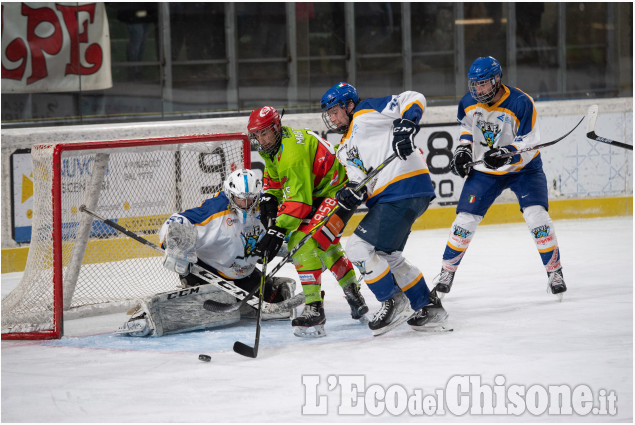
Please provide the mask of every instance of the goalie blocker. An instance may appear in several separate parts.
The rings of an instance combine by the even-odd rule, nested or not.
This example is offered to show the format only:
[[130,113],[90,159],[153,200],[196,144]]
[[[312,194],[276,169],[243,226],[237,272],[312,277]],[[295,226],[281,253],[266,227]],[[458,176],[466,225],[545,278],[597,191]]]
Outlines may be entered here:
[[[232,324],[240,321],[241,317],[252,318],[256,316],[256,310],[248,305],[239,310],[227,312],[215,312],[207,310],[203,307],[205,301],[212,300],[219,303],[228,304],[234,303],[236,299],[229,294],[210,284],[187,287],[162,293],[139,301],[135,309],[130,311],[131,317],[117,329],[116,333],[135,337],[158,336],[215,328]],[[295,280],[288,278],[273,278],[272,286],[280,291],[283,300],[290,299],[295,291]],[[263,320],[282,320],[292,318],[295,312],[295,307],[289,307],[281,312],[262,313]]]

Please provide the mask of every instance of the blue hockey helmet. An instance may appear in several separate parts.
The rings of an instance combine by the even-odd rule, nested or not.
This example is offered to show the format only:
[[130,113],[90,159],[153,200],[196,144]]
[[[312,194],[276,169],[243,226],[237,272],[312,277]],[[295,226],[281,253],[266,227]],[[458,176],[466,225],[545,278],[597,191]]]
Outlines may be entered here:
[[[323,121],[328,129],[341,133],[345,133],[352,119],[352,115],[347,109],[348,102],[352,102],[355,106],[359,101],[359,97],[357,91],[354,86],[344,82],[341,82],[330,88],[321,98],[322,117]],[[334,124],[329,115],[329,110],[335,106],[339,106],[345,110],[349,118],[347,124],[343,125]]]
[[[489,56],[487,57],[479,57],[473,62],[468,71],[468,85],[471,96],[477,101],[483,103],[489,103],[495,96],[501,86],[502,72],[502,68],[500,64],[495,58]],[[478,93],[477,88],[488,83],[492,84],[490,90]]]
[[341,82],[328,89],[321,99],[321,107],[323,111],[326,111],[332,107],[338,105],[345,108],[349,100],[356,104],[358,103],[359,99],[358,93],[354,86],[344,82]]

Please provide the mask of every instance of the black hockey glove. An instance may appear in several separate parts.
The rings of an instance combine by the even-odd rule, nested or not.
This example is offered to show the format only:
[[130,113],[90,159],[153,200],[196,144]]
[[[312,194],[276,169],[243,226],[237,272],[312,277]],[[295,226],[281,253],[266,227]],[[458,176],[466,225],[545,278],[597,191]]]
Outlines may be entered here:
[[467,164],[473,160],[472,151],[472,147],[469,145],[459,145],[455,151],[452,159],[450,163],[450,168],[452,173],[463,178],[471,171],[471,167],[466,167],[466,163]]
[[506,154],[516,151],[511,146],[505,146],[503,147],[495,148],[491,149],[484,154],[483,161],[485,166],[490,169],[496,169],[509,164],[512,162],[512,156],[504,158],[500,156]]
[[414,137],[418,132],[420,128],[419,125],[412,121],[405,119],[398,119],[393,122],[393,138],[392,145],[394,151],[400,159],[404,160],[417,149],[414,143]]
[[278,209],[278,202],[277,198],[273,194],[266,193],[261,196],[260,202],[260,220],[265,227],[268,228],[269,220],[275,221],[277,217]]
[[355,192],[354,188],[357,186],[357,183],[348,182],[346,186],[340,189],[336,194],[336,198],[340,207],[348,211],[354,210],[360,205],[367,200],[368,196],[367,191],[365,186],[358,191],[360,192]]
[[255,255],[267,258],[267,261],[271,261],[279,251],[283,243],[286,236],[286,230],[273,224],[267,231],[260,241],[256,244],[256,248],[254,252]]

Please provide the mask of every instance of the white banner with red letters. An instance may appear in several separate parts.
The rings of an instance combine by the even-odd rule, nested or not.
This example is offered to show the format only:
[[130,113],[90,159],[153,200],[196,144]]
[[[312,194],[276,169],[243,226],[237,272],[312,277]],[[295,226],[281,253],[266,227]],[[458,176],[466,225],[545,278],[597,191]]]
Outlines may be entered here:
[[112,87],[109,28],[104,3],[17,3],[2,2],[2,52],[1,89],[2,93],[31,93],[99,90]]

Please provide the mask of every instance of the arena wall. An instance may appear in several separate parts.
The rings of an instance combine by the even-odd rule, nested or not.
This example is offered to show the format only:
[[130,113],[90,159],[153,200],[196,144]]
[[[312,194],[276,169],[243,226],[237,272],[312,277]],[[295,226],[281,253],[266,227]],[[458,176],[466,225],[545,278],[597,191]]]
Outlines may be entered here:
[[[18,242],[13,237],[13,226],[27,216],[30,195],[29,187],[30,156],[28,151],[33,144],[48,143],[135,139],[246,131],[247,116],[239,117],[176,121],[32,128],[3,130],[1,135],[2,167],[2,214],[1,218],[2,252],[2,273],[23,271],[28,251],[28,242]],[[633,152],[586,139],[587,126],[586,119],[570,136],[556,144],[541,150],[542,158],[550,189],[550,214],[555,219],[632,215],[633,173]],[[456,122],[456,106],[446,107],[429,107],[424,114],[421,130],[417,136],[416,143],[424,152],[437,193],[437,198],[430,210],[415,224],[414,229],[449,228],[454,218],[454,205],[458,199],[463,181],[449,172],[449,160],[459,134],[459,128]],[[599,104],[599,113],[595,129],[598,136],[633,144],[633,98],[628,98],[537,102],[542,142],[553,140],[568,132],[586,113],[591,104]],[[506,190],[485,217],[483,224],[523,222],[514,194]],[[310,128],[320,133],[333,143],[339,142],[339,134],[328,133],[319,113],[304,114],[288,114],[283,117],[283,125],[299,128]],[[263,163],[256,151],[252,150],[252,168],[263,169]],[[363,216],[363,212],[356,215],[348,226],[349,232]]]

